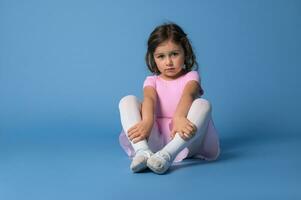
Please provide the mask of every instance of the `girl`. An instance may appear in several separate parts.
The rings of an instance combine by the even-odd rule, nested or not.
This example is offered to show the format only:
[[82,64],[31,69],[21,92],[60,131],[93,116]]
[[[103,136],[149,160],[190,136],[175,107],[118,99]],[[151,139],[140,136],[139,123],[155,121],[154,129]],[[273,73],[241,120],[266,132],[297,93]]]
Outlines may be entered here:
[[120,144],[126,152],[132,159],[130,167],[133,172],[139,172],[147,168],[158,174],[162,174],[166,172],[173,162],[177,162],[190,157],[212,160],[216,160],[220,152],[218,136],[211,117],[211,105],[207,100],[200,98],[203,93],[200,83],[198,72],[192,70],[195,65],[197,67],[196,58],[186,34],[177,24],[169,23],[156,27],[148,39],[148,47],[145,59],[149,70],[154,74],[146,78],[143,85],[144,97],[142,104],[134,95],[129,95],[122,98],[119,103],[120,116],[123,130],[119,138]]

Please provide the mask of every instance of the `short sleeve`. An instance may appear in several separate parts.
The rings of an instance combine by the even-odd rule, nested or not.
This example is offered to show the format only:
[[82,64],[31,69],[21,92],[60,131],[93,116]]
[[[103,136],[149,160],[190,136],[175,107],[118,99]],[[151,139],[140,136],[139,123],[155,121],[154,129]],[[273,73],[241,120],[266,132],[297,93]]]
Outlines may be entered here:
[[187,73],[185,77],[185,82],[187,83],[192,80],[194,80],[198,82],[199,83],[200,82],[199,79],[199,75],[197,71],[191,71]]
[[204,94],[204,92],[201,86],[200,79],[199,75],[197,71],[191,71],[187,73],[185,77],[185,84],[192,80],[194,80],[198,82],[200,87],[200,91],[199,92],[200,96]]
[[156,85],[155,76],[147,76],[144,82],[143,87],[144,89],[146,86],[150,86],[156,89]]

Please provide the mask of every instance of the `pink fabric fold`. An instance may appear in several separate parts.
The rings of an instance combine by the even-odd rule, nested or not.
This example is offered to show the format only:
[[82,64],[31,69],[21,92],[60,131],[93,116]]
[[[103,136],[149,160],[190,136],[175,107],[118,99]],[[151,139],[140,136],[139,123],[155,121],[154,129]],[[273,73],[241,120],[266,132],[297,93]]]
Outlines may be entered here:
[[[198,158],[210,161],[217,159],[220,153],[219,139],[213,122],[211,118],[208,125],[207,131],[204,136],[203,139],[197,147],[198,149],[196,153],[191,157]],[[170,136],[171,128],[171,118],[158,118],[155,122],[148,141],[149,146],[152,151],[156,152],[161,149],[171,140]],[[132,159],[135,153],[124,131],[122,131],[119,136],[119,141],[121,146],[128,156]],[[189,148],[185,148],[178,154],[174,162],[179,162],[188,157],[189,152]]]

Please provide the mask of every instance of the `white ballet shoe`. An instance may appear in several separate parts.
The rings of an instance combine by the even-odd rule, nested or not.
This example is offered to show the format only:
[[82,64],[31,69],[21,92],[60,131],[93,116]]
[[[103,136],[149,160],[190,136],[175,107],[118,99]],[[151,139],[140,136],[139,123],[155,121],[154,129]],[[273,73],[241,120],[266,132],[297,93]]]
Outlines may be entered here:
[[142,150],[138,152],[137,152],[132,161],[130,167],[131,170],[135,173],[139,172],[147,168],[147,160],[154,154],[149,150]]
[[158,174],[163,174],[168,170],[172,163],[172,159],[170,155],[166,152],[161,150],[151,156],[147,161],[147,167],[148,167],[154,172]]

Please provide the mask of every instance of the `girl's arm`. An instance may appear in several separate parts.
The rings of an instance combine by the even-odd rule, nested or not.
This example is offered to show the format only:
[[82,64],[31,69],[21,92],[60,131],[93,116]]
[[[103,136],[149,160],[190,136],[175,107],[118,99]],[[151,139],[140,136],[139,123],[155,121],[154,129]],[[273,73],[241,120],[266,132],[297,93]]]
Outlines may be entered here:
[[196,81],[189,81],[186,85],[176,109],[175,113],[172,120],[173,122],[173,128],[171,132],[171,137],[173,138],[177,132],[178,133],[179,133],[181,137],[185,140],[187,140],[193,136],[197,130],[197,127],[191,122],[187,119],[187,117],[188,113],[193,101],[199,96],[200,87],[198,82]]
[[179,102],[173,118],[176,118],[187,117],[188,112],[191,106],[193,101],[199,96],[200,87],[197,81],[189,81],[186,85],[183,92]]
[[142,105],[142,121],[148,122],[152,124],[153,126],[154,119],[154,115],[155,107],[157,99],[157,95],[155,89],[152,87],[148,87],[148,86],[144,88],[144,99]]
[[145,87],[144,90],[144,99],[142,103],[142,109],[141,107],[142,116],[142,120],[128,130],[128,136],[130,140],[134,143],[136,143],[149,137],[154,121],[154,112],[157,99],[157,95],[155,89],[151,87]]

